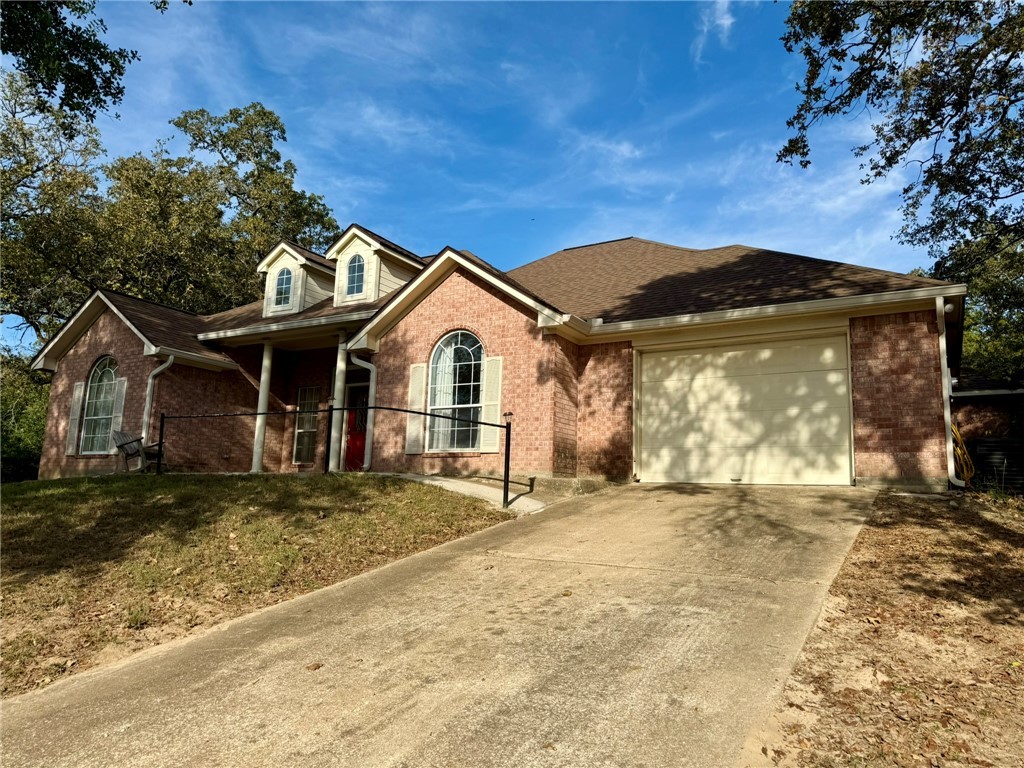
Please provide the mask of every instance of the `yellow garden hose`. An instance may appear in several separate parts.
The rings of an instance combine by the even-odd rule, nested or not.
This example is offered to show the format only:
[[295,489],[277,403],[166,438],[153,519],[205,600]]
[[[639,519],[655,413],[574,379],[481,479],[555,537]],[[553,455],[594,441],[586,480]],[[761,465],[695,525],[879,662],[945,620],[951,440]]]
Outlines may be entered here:
[[951,427],[952,431],[954,454],[954,463],[956,474],[969,488],[971,480],[975,473],[975,468],[972,460],[968,453],[963,439],[955,422]]

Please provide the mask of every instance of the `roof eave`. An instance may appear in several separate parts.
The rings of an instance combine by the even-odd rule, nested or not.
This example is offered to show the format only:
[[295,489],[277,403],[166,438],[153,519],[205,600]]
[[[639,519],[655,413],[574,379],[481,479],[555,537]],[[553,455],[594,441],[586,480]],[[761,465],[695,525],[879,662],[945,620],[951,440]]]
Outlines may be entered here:
[[632,332],[647,331],[747,320],[844,311],[854,311],[914,301],[934,300],[937,296],[947,298],[966,295],[966,286],[962,284],[951,284],[939,286],[886,292],[855,296],[813,300],[718,311],[670,316],[631,321],[605,323],[591,322],[589,336],[598,337]]
[[213,341],[236,340],[251,337],[255,338],[277,333],[311,328],[312,329],[355,322],[371,318],[378,311],[374,309],[357,312],[321,317],[285,321],[225,330],[202,333],[197,336],[199,342]]
[[[58,362],[105,310],[109,309],[140,339],[147,348],[153,345],[100,290],[95,290],[83,303],[75,313],[62,327],[58,333],[43,346],[30,363],[32,370],[43,370],[54,371]],[[96,301],[102,302],[103,307],[96,311]]]

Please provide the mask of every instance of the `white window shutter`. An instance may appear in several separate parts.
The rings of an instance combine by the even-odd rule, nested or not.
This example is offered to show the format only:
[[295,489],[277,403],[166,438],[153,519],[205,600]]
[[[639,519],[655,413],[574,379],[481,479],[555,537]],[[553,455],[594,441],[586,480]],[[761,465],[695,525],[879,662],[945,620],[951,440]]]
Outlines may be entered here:
[[84,382],[74,383],[72,402],[68,423],[68,430],[66,446],[66,455],[75,455],[78,451],[78,443],[79,429],[85,386]]
[[[484,371],[482,389],[482,412],[481,421],[500,424],[501,414],[502,368],[503,357],[486,357],[484,363]],[[480,453],[495,453],[499,452],[501,430],[496,427],[482,426],[480,434]]]
[[[408,409],[415,411],[425,411],[425,393],[427,368],[426,364],[419,363],[410,365],[410,381],[408,401]],[[422,415],[409,413],[407,417],[407,427],[405,451],[407,455],[423,454],[424,450],[424,423],[426,418]]]
[[115,393],[112,411],[111,426],[111,434],[109,438],[108,450],[112,453],[117,450],[112,437],[113,432],[121,430],[122,419],[125,401],[126,382],[126,378],[120,378],[115,380]]

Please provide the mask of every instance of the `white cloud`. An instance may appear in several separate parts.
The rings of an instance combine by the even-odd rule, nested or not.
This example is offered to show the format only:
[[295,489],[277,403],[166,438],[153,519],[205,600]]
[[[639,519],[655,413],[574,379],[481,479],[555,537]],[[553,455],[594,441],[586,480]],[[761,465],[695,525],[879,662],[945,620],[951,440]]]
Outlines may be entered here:
[[715,0],[715,2],[702,10],[698,24],[698,34],[691,44],[690,50],[692,58],[695,64],[703,64],[702,55],[708,39],[712,33],[716,34],[721,45],[727,46],[731,29],[736,20],[730,9],[730,0]]

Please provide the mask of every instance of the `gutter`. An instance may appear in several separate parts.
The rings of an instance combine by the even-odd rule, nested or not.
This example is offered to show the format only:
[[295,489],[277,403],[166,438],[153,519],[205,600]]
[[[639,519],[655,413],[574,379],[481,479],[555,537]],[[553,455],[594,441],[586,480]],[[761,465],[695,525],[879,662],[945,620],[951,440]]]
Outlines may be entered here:
[[146,445],[150,426],[156,378],[174,364],[175,360],[175,356],[173,354],[168,357],[166,361],[153,370],[148,377],[143,415],[142,432],[141,436],[142,440],[142,445]]
[[942,379],[943,413],[944,417],[948,481],[951,485],[958,488],[965,488],[967,484],[956,476],[952,429],[951,406],[952,386],[947,357],[946,328],[945,318],[946,310],[945,296],[936,296],[935,301],[936,316],[939,333],[939,350]]
[[934,298],[941,302],[945,297],[966,295],[966,285],[958,284],[846,297],[814,300],[690,314],[633,321],[609,322],[590,322],[589,335],[593,337],[608,334],[706,324],[823,312],[849,310],[901,302]]
[[[357,357],[354,353],[350,353],[350,358],[353,364],[368,370],[370,374],[368,401],[370,405],[376,405],[376,393],[377,371],[376,366]],[[374,418],[375,410],[368,409],[366,429],[366,437],[364,453],[363,471],[368,471],[370,468],[372,453]]]

